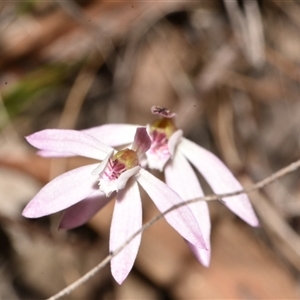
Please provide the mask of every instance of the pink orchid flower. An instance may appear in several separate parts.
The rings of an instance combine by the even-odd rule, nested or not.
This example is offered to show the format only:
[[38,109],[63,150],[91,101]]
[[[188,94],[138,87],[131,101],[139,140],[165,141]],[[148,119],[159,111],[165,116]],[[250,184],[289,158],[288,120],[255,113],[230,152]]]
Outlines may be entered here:
[[[164,108],[154,106],[151,113],[158,114],[161,118],[148,125],[148,131],[152,141],[150,149],[146,152],[147,162],[150,169],[164,170],[166,184],[179,194],[183,200],[186,200],[203,197],[203,192],[199,182],[191,164],[199,171],[211,187],[215,194],[221,194],[228,193],[244,189],[241,185],[230,171],[220,159],[210,152],[182,136],[182,131],[176,128],[174,120],[175,114]],[[131,138],[138,125],[118,124],[109,124],[88,129],[83,131],[110,145],[115,147],[126,145],[131,143]],[[207,203],[203,201],[187,205],[192,211],[201,229],[208,251],[187,241],[199,262],[205,266],[209,266],[210,260],[210,239],[211,225]],[[236,195],[221,200],[229,209],[246,222],[252,226],[259,226],[259,222],[249,200],[246,194]],[[50,156],[56,154],[47,151],[39,153],[43,156]]]
[[[179,194],[183,200],[199,198],[204,196],[202,189],[195,173],[191,166],[191,164],[201,173],[216,194],[222,194],[242,190],[243,188],[230,171],[220,159],[210,152],[189,140],[182,137],[182,130],[177,130],[174,120],[175,114],[164,108],[153,106],[152,113],[162,117],[148,126],[148,130],[152,141],[151,147],[146,153],[148,163],[149,167],[153,169],[164,170],[166,184]],[[210,263],[210,238],[211,224],[209,214],[208,206],[206,202],[198,202],[189,205],[195,216],[202,231],[203,235],[208,251],[199,248],[187,241],[189,245],[199,262],[208,267]],[[232,197],[222,199],[225,205],[232,211],[242,219],[253,226],[258,226],[259,223],[247,195],[243,194]]]
[[[191,164],[200,172],[216,194],[224,194],[244,189],[231,172],[217,156],[182,136],[182,130],[178,130],[175,125],[174,120],[175,114],[164,108],[153,106],[152,113],[161,117],[149,125],[147,129],[152,141],[150,149],[146,152],[147,164],[150,169],[156,169],[164,172],[167,185],[179,194],[184,201],[188,200],[203,197],[204,195],[200,184]],[[131,138],[139,125],[119,124],[109,124],[87,129],[83,131],[111,146],[116,147],[128,145],[132,142]],[[210,261],[210,236],[211,226],[207,202],[201,201],[187,205],[192,211],[201,229],[207,250],[196,246],[188,241],[189,245],[199,262],[208,268]],[[252,226],[259,226],[259,222],[252,207],[248,197],[245,193],[237,196],[228,197],[221,200],[229,209],[246,222]],[[39,153],[42,156],[57,156],[58,154],[46,150]],[[71,153],[65,153],[65,156],[71,156]]]
[[[102,160],[102,162],[81,167],[62,174],[50,182],[28,203],[23,212],[23,216],[30,218],[35,218],[54,213],[66,209],[60,225],[61,228],[71,228],[81,225],[112,199],[116,196],[110,232],[110,239],[109,250],[114,251],[142,226],[142,211],[138,182],[154,202],[161,212],[183,201],[177,193],[140,166],[140,160],[151,146],[151,141],[145,127],[141,128],[136,128],[130,133],[135,134],[131,149],[125,149],[117,151],[101,142],[96,138],[86,133],[73,130],[46,130],[35,133],[26,138],[29,143],[42,151],[49,151],[49,153],[60,153],[60,156],[77,155],[88,157],[95,159]],[[183,206],[165,216],[166,220],[188,241],[196,247],[207,249],[197,221],[189,207]],[[124,281],[131,269],[135,260],[140,243],[141,235],[139,235],[116,256],[111,260],[111,271],[116,281],[120,284]]]

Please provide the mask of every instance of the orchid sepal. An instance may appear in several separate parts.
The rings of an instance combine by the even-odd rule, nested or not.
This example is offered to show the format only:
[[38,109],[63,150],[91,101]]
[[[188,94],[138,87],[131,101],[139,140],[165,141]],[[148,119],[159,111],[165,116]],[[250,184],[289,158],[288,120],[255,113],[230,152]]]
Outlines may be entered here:
[[71,153],[75,155],[83,156],[100,160],[103,160],[106,156],[109,153],[113,150],[111,147],[104,144],[92,136],[82,132],[74,130],[48,129],[37,132],[26,137],[26,140],[33,146],[41,150],[41,153],[47,154],[47,151],[54,152],[58,153],[67,154],[67,156]]

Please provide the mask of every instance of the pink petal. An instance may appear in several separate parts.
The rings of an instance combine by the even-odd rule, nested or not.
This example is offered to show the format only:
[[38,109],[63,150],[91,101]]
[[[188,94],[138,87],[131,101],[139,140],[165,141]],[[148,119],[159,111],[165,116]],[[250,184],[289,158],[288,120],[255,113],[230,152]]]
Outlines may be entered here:
[[[175,192],[164,183],[155,177],[145,170],[141,169],[137,179],[146,192],[154,202],[159,210],[163,212],[175,205],[183,202],[183,201],[176,192]],[[202,236],[201,231],[197,222],[193,214],[189,208],[185,205],[176,209],[169,213],[165,217],[166,219],[173,228],[179,232],[184,238],[193,244],[197,247],[205,249],[206,248],[204,240]]]
[[63,210],[86,198],[95,191],[95,185],[97,180],[97,176],[92,175],[92,172],[98,164],[93,164],[72,170],[57,177],[42,188],[39,192],[27,205],[23,211],[23,216],[30,218],[36,218]]
[[117,191],[121,190],[122,189],[126,186],[127,183],[130,178],[138,173],[141,167],[139,166],[137,166],[132,168],[128,170],[127,170],[122,173],[121,174],[117,180]]
[[172,156],[174,155],[175,151],[176,148],[182,137],[183,133],[183,131],[182,130],[178,130],[174,132],[169,139],[168,144],[169,151]]
[[[184,138],[183,138],[181,143],[178,145],[178,149],[198,170],[202,174],[216,194],[222,194],[242,190],[243,188],[231,172],[220,159],[210,152],[190,141]],[[247,195],[245,194],[230,197],[223,199],[227,207],[233,211],[237,215],[252,226],[258,226],[259,222],[252,207]]]
[[188,245],[191,250],[196,258],[203,266],[208,267],[209,267],[210,263],[211,255],[210,245],[208,245],[208,250],[206,250],[196,247],[192,244],[188,242]]
[[99,175],[97,176],[101,175],[101,174],[105,169],[106,168],[109,161],[114,152],[114,150],[111,151],[111,152],[106,155],[106,156],[102,161],[92,173],[94,175]]
[[134,137],[133,145],[132,146],[132,150],[136,151],[137,154],[139,158],[142,158],[146,152],[150,149],[151,145],[151,141],[150,137],[147,132],[146,127],[140,127],[136,129],[136,133]]
[[101,193],[101,195],[98,190],[91,196],[81,201],[66,209],[61,220],[59,228],[66,229],[70,229],[78,227],[86,223],[113,198],[115,194],[109,197]]
[[[184,156],[178,151],[177,151],[175,155],[171,161],[166,165],[165,170],[165,177],[167,185],[176,191],[183,200],[188,200],[203,197],[203,192],[195,173],[191,166]],[[199,261],[204,265],[208,267],[210,260],[210,237],[211,225],[209,212],[207,202],[202,201],[191,204],[188,204],[188,206],[194,215],[197,221],[202,233],[205,243],[207,250],[202,248],[197,248],[192,244],[188,242],[189,245]]]
[[159,153],[150,149],[146,154],[148,167],[151,169],[155,169],[160,171],[161,172],[162,172],[164,168],[166,163],[167,163],[171,156],[170,153],[164,154],[166,153],[162,153],[162,155],[159,155]]
[[73,153],[63,152],[59,152],[44,150],[39,150],[35,153],[38,155],[42,157],[70,157],[75,156],[77,155]]
[[32,145],[37,148],[41,150],[45,150],[53,152],[59,152],[68,154],[73,153],[74,155],[78,155],[92,158],[102,160],[107,154],[113,150],[112,148],[104,144],[98,140],[91,136],[82,132],[74,130],[69,130],[50,129],[46,130],[40,131],[26,137],[27,141]]
[[[124,243],[132,235],[142,227],[142,206],[138,186],[135,180],[131,180],[127,185],[126,188],[118,192],[113,214],[110,233],[110,251],[114,251]],[[141,239],[141,234],[140,234],[135,238],[111,260],[111,272],[116,281],[120,284],[125,280],[133,266],[139,247]]]
[[103,143],[112,147],[115,147],[123,145],[130,144],[133,142],[135,133],[138,126],[139,125],[117,124],[108,124],[100,126],[91,128],[83,130],[83,132],[88,134],[103,142]]

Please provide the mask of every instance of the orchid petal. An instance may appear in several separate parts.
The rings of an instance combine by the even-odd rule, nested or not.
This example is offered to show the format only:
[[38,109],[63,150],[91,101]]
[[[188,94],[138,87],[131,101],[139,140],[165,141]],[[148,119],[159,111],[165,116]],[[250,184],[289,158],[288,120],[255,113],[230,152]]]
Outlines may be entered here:
[[72,229],[80,226],[86,223],[90,219],[109,202],[110,202],[115,195],[114,193],[109,197],[101,193],[100,195],[98,191],[96,193],[66,209],[61,220],[59,228],[66,229]]
[[[183,154],[198,170],[202,174],[216,194],[222,194],[242,190],[243,188],[231,172],[220,159],[210,152],[190,141],[184,138],[178,146],[178,150],[182,152]],[[234,196],[223,199],[227,207],[246,222],[253,226],[258,226],[259,222],[252,207],[248,197],[245,193],[240,195]]]
[[118,190],[118,188],[117,183],[118,183],[117,179],[111,180],[105,180],[100,178],[99,183],[99,188],[101,192],[102,192],[108,197],[114,192]]
[[[165,177],[167,185],[177,192],[182,199],[186,201],[187,200],[195,199],[203,197],[204,195],[198,179],[194,171],[191,166],[183,155],[178,151],[177,151],[172,160],[166,165],[165,170]],[[188,242],[188,243],[198,260],[205,266],[209,267],[210,257],[210,237],[211,225],[208,207],[207,203],[203,201],[199,201],[188,205],[197,221],[202,232],[205,243],[207,250],[205,249],[195,247],[194,245]]]
[[[150,149],[146,154],[148,165],[149,168],[151,169],[158,170],[161,172],[162,172],[166,164],[170,158],[170,154],[168,150],[168,153],[158,153]],[[160,155],[161,154],[163,155]]]
[[[126,188],[118,192],[113,214],[110,232],[110,251],[114,251],[124,243],[137,231],[142,227],[142,207],[141,200],[137,183],[133,180],[131,180],[126,187]],[[139,234],[119,253],[111,259],[111,272],[116,281],[120,284],[124,281],[132,268],[140,245],[141,238],[141,234]]]
[[[145,170],[141,169],[138,177],[137,175],[137,180],[156,205],[158,209],[162,212],[166,211],[173,206],[183,202],[179,195],[170,188],[167,185]],[[179,207],[169,213],[165,215],[167,222],[176,230],[187,240],[193,244],[197,247],[206,249],[205,243],[200,230],[198,223],[190,209],[185,205],[180,207]]]
[[119,124],[108,124],[100,126],[99,126],[83,130],[82,131],[82,132],[86,133],[103,142],[103,143],[112,147],[115,147],[132,143],[136,130],[139,125]]
[[192,244],[188,242],[188,245],[190,249],[191,250],[198,261],[199,262],[204,266],[207,267],[209,267],[211,258],[211,247],[209,243],[208,248],[207,250],[206,250],[196,247]]
[[[154,145],[154,147],[149,148],[149,151],[146,152],[147,164],[150,169],[155,169],[160,171],[161,173],[163,170],[165,165],[170,158],[171,156],[168,146],[166,149],[159,149],[158,152]],[[148,124],[146,128],[147,131],[150,136],[151,136],[151,126]],[[153,139],[152,141],[152,147],[153,145]]]
[[147,132],[146,127],[140,127],[136,129],[136,133],[134,137],[133,145],[132,146],[132,150],[136,151],[137,154],[139,158],[142,158],[146,152],[150,149],[151,145],[151,140]]
[[87,197],[95,191],[95,185],[97,178],[91,174],[93,169],[95,168],[97,164],[90,165],[78,168],[65,173],[57,177],[42,188],[39,192],[27,205],[23,211],[23,216],[30,218],[36,218],[57,212],[67,208]]
[[128,170],[127,170],[122,173],[121,174],[117,180],[117,191],[122,189],[124,188],[126,184],[129,179],[130,178],[138,173],[141,167],[139,166],[137,166],[132,168]]
[[171,136],[168,141],[168,146],[170,154],[173,156],[175,152],[176,148],[176,147],[181,139],[183,135],[183,131],[181,130],[176,130]]
[[26,137],[27,141],[32,145],[40,150],[44,150],[65,153],[69,154],[72,153],[78,155],[92,158],[102,160],[107,154],[113,150],[112,148],[104,144],[95,138],[85,133],[79,131],[73,130],[68,130],[50,129],[37,132],[31,135]]
[[97,167],[96,169],[95,167],[95,171],[94,169],[92,173],[94,175],[101,175],[101,174],[105,169],[106,168],[109,161],[114,151],[111,151],[103,160]]
[[39,150],[35,153],[38,155],[42,157],[48,157],[52,158],[59,157],[59,158],[64,157],[71,157],[76,156],[76,154],[67,152],[59,152],[44,150]]
[[100,190],[106,194],[106,196],[110,196],[112,192],[121,190],[122,189],[126,186],[127,182],[130,178],[138,173],[140,169],[140,166],[137,166],[125,171],[124,172],[120,174],[119,178],[109,180],[101,178],[101,173],[104,171],[110,157],[110,155],[107,160],[107,158],[91,173],[94,174],[98,174],[100,175],[99,186]]

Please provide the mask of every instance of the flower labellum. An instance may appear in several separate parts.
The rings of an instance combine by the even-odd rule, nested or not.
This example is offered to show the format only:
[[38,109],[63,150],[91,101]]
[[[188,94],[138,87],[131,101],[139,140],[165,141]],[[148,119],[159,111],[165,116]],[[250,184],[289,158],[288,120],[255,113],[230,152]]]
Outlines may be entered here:
[[163,118],[155,121],[147,127],[152,141],[150,149],[146,153],[148,165],[150,169],[158,169],[159,171],[163,171],[165,165],[174,154],[175,148],[182,136],[182,130],[177,130],[172,119],[170,118]]
[[104,192],[108,198],[112,193],[112,192],[117,191],[125,186],[128,179],[139,171],[139,163],[138,158],[136,152],[132,150],[127,148],[127,149],[119,151],[113,156],[109,155],[107,163],[104,169],[100,173],[97,167],[93,172],[94,174],[99,172],[99,187],[100,191]]

